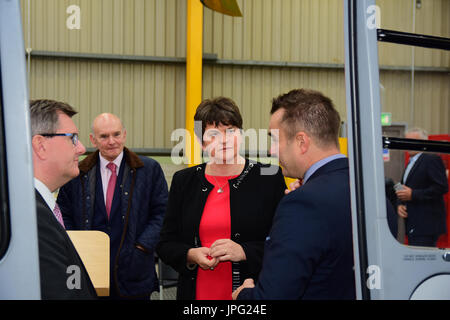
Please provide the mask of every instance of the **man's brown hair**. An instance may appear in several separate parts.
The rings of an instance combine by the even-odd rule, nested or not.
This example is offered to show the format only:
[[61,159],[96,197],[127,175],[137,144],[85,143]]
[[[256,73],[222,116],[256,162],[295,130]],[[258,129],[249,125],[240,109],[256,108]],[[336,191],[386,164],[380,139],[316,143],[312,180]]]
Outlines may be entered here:
[[297,132],[303,131],[314,138],[319,147],[324,147],[334,145],[339,148],[339,141],[340,117],[331,100],[318,91],[303,89],[296,89],[273,99],[271,113],[272,114],[281,109],[285,111],[281,121],[289,139],[293,139]]
[[58,128],[58,114],[63,113],[70,117],[78,113],[71,106],[66,103],[53,100],[45,99],[39,99],[30,101],[30,108],[31,126],[32,136],[39,134],[50,133],[55,133]]

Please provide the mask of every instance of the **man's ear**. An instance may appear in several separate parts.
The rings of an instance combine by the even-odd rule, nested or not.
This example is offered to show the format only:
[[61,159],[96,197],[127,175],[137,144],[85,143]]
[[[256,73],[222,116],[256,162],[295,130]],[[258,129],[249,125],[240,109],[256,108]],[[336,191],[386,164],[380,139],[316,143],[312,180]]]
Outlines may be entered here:
[[95,139],[92,133],[89,134],[89,138],[90,140],[92,145],[96,148],[97,148],[97,146],[95,140]]
[[309,149],[311,142],[310,138],[305,132],[301,131],[299,133],[298,131],[295,137],[295,142],[299,149],[301,153],[302,154],[306,153]]
[[47,158],[46,152],[47,152],[46,138],[40,135],[36,135],[32,137],[32,148],[33,152],[39,159],[43,160]]
[[127,133],[126,129],[123,129],[123,133],[124,141],[126,138]]

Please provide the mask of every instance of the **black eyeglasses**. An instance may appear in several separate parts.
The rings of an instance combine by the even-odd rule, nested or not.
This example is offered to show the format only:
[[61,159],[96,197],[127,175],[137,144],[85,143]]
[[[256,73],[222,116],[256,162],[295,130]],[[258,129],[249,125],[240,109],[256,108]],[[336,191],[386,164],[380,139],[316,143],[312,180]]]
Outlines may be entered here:
[[78,138],[78,134],[76,133],[44,133],[39,135],[42,135],[40,136],[48,137],[61,136],[65,136],[70,137],[74,146],[76,146],[77,145],[79,140]]

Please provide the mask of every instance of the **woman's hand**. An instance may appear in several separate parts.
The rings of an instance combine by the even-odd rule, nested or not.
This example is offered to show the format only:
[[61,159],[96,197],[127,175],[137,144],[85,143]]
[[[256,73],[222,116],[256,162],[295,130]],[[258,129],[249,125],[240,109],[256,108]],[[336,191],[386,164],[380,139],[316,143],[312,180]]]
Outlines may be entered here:
[[231,261],[236,262],[246,260],[246,256],[242,246],[235,242],[229,239],[218,239],[211,245],[209,253],[210,256],[216,259],[220,262],[225,261]]
[[212,269],[217,265],[219,261],[213,257],[211,257],[209,253],[210,249],[206,247],[201,247],[199,248],[193,248],[188,250],[187,256],[187,260],[188,264],[197,264],[201,268],[205,270]]

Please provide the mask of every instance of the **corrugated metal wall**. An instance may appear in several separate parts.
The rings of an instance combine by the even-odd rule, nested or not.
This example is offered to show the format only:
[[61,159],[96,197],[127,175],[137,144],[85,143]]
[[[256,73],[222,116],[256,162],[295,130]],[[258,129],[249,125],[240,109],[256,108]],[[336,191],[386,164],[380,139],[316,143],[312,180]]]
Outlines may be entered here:
[[[82,140],[89,146],[88,137],[92,121],[100,112],[113,112],[121,117],[128,130],[127,145],[134,148],[171,148],[170,134],[173,130],[184,126],[185,90],[185,68],[183,64],[130,62],[91,60],[36,58],[32,56],[31,61],[30,94],[31,98],[46,97],[68,101],[81,112],[74,119],[79,127]],[[171,57],[185,57],[186,38],[185,34],[186,14],[186,1],[174,0],[32,0],[22,0],[25,46],[28,47],[27,9],[30,2],[30,12],[31,48],[35,51],[80,53],[116,55]],[[81,10],[81,30],[71,30],[66,27],[66,21],[70,14],[65,11],[71,5],[78,5]]]
[[204,51],[218,54],[219,58],[226,59],[302,62],[333,63],[344,63],[343,9],[341,0],[239,0],[240,7],[244,18],[233,18],[205,9],[204,26]]
[[[414,94],[411,96],[411,71],[385,71],[381,72],[380,80],[385,89],[385,103],[383,107],[384,111],[393,112],[393,121],[406,123],[410,126],[419,126],[428,130],[431,134],[446,133],[450,132],[450,51],[422,48],[384,43],[379,43],[380,64],[388,66],[404,66],[411,67],[414,54],[414,69],[424,67],[426,71],[416,71],[414,75]],[[414,6],[416,2],[411,0],[378,0],[377,4],[381,7],[381,24],[382,28],[450,38],[450,1],[444,0],[422,0],[420,8]],[[448,70],[445,72],[432,72],[433,68]],[[413,23],[413,11],[415,11],[415,27]]]
[[[133,55],[184,57],[186,44],[185,28],[186,22],[186,2],[182,0],[21,0],[25,28],[28,2],[31,6],[31,42],[33,50],[45,50],[52,51]],[[76,5],[80,8],[81,18],[81,28],[77,30],[71,30],[66,27],[66,21],[70,14],[65,12],[70,5]],[[27,39],[27,34],[25,29],[25,39]]]
[[[377,5],[379,5],[381,10],[381,27],[385,29],[399,30],[407,32],[412,32],[450,38],[450,1],[446,0],[422,0],[420,10],[416,6],[415,15],[415,27],[413,27],[413,4],[416,0],[377,0]],[[384,65],[405,66],[411,66],[412,52],[413,47],[386,43],[380,43],[379,48],[380,64]],[[415,63],[416,66],[440,67],[450,67],[450,51],[436,50],[414,47]]]
[[127,145],[134,148],[168,148],[172,145],[170,139],[170,133],[177,128],[184,127],[185,101],[184,97],[185,67],[178,65],[146,63],[93,62],[44,59],[34,59],[32,64],[30,89],[32,98],[41,97],[49,97],[71,103],[80,112],[74,119],[79,128],[81,139],[87,144],[92,120],[99,114],[103,112],[111,112],[121,117],[127,129]]
[[341,115],[345,115],[345,84],[344,73],[342,70],[312,69],[259,67],[221,66],[212,66],[206,65],[204,72],[204,82],[203,95],[207,97],[212,97],[222,95],[233,97],[240,108],[243,116],[245,129],[252,128],[267,128],[269,123],[271,102],[273,98],[294,88],[312,88],[323,92],[332,98]]
[[[266,128],[268,124],[270,104],[273,97],[292,88],[307,87],[322,91],[333,99],[343,119],[345,115],[344,54],[342,0],[238,0],[244,18],[233,18],[204,9],[204,53],[217,54],[218,62],[204,65],[203,98],[224,95],[235,99],[242,110],[245,128]],[[128,146],[138,148],[171,148],[170,134],[173,130],[184,126],[185,82],[185,67],[184,63],[150,62],[131,62],[108,60],[53,59],[31,56],[30,93],[31,98],[44,97],[64,100],[74,105],[81,113],[76,119],[83,141],[87,142],[91,121],[100,112],[111,111],[122,117],[128,129]],[[22,0],[24,23],[25,45],[34,51],[128,55],[132,56],[184,58],[186,49],[186,0]],[[415,48],[415,66],[440,68],[438,73],[429,69],[415,73],[415,86],[414,103],[411,99],[411,75],[409,71],[381,70],[381,82],[385,89],[383,95],[383,110],[393,112],[393,121],[408,123],[414,117],[412,125],[424,127],[432,133],[446,133],[450,131],[450,74],[441,70],[450,68],[450,52]],[[415,32],[450,37],[450,0],[422,0],[422,9],[416,9]],[[412,31],[413,0],[381,0],[377,2],[381,9],[381,27],[388,29]],[[380,43],[380,64],[384,66],[400,66],[404,69],[411,65],[412,47]],[[65,9],[70,5],[78,5],[81,10],[81,30],[70,30],[65,26],[69,15]],[[298,65],[289,67],[258,66],[254,63],[287,62]],[[27,22],[29,2],[31,23]],[[30,46],[28,42],[28,27],[30,31]]]

